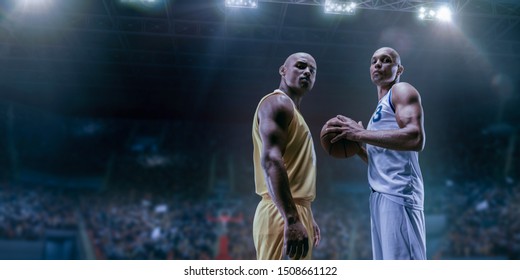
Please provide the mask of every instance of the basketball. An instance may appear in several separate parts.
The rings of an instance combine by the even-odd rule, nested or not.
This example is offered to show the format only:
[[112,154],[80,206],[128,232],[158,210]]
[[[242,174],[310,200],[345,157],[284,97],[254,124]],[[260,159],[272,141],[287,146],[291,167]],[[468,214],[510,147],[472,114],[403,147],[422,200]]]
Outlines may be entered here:
[[326,131],[327,125],[325,124],[322,129],[320,133],[320,139],[321,145],[327,154],[335,158],[348,158],[353,156],[359,152],[360,147],[358,143],[354,141],[351,141],[346,139],[342,139],[334,143],[329,142],[339,133],[331,132],[327,133]]

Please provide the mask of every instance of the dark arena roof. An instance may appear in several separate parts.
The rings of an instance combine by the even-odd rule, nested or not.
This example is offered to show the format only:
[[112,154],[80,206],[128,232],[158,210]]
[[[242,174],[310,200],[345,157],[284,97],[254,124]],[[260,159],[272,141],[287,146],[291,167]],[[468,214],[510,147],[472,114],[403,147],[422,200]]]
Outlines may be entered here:
[[[317,61],[317,75],[315,87],[303,100],[301,110],[313,134],[318,162],[318,208],[336,213],[353,212],[344,219],[347,228],[359,226],[359,238],[369,236],[366,220],[358,223],[353,217],[368,218],[363,216],[367,193],[366,165],[359,159],[336,160],[326,155],[319,145],[319,133],[323,123],[340,113],[366,125],[377,104],[377,92],[369,77],[370,58],[376,49],[387,46],[399,51],[404,71],[400,81],[411,83],[420,93],[424,110],[426,145],[420,160],[426,187],[426,215],[436,215],[438,233],[432,239],[429,258],[520,258],[520,248],[510,249],[505,244],[520,244],[518,239],[499,239],[486,251],[474,249],[467,257],[459,239],[474,232],[472,217],[479,217],[480,225],[492,235],[497,230],[516,237],[520,226],[508,227],[501,221],[520,205],[520,169],[520,3],[512,0],[446,1],[359,1],[353,14],[325,13],[324,0],[258,0],[256,8],[226,7],[224,0],[0,0],[0,217],[4,213],[1,206],[19,200],[30,206],[39,191],[62,189],[73,192],[71,201],[66,195],[58,195],[65,211],[90,204],[73,191],[90,190],[102,193],[84,196],[97,203],[90,210],[79,209],[92,233],[106,225],[92,218],[109,214],[109,205],[141,204],[160,205],[158,212],[171,214],[175,206],[163,207],[170,197],[178,205],[195,205],[201,229],[206,226],[205,210],[234,209],[248,224],[257,201],[254,192],[252,159],[251,122],[259,99],[279,86],[279,68],[289,54],[308,51]],[[452,21],[420,20],[418,13],[421,7],[435,7],[447,3],[452,12]],[[215,258],[212,243],[199,254],[187,256],[178,252],[132,255],[136,258]],[[371,258],[369,240],[366,248],[358,248],[343,256],[323,249],[317,252],[318,258],[361,259]],[[247,234],[243,248],[234,258],[253,258]],[[466,227],[467,231],[448,228],[459,212]],[[133,258],[126,255],[113,255],[100,246],[96,258]],[[0,239],[18,238],[0,221]],[[54,195],[40,195],[53,211]],[[38,191],[27,197],[17,191],[27,187]],[[229,196],[234,198],[231,207],[218,199]],[[206,204],[195,200],[206,195],[214,199]],[[174,217],[182,216],[191,218],[190,214],[175,212]]]
[[[369,106],[350,105],[370,103],[376,97],[368,75],[369,59],[374,50],[382,46],[391,46],[399,51],[406,69],[402,79],[416,85],[425,100],[429,116],[454,106],[466,117],[473,112],[498,110],[501,86],[505,83],[516,90],[519,53],[519,11],[515,1],[454,1],[453,23],[418,20],[417,8],[437,1],[364,1],[354,15],[327,14],[318,0],[259,1],[257,9],[226,8],[223,1],[191,0],[166,1],[114,0],[69,1],[65,0],[40,1],[40,5],[25,1],[2,1],[0,28],[0,81],[2,99],[16,101],[59,113],[84,116],[244,121],[249,119],[259,97],[278,86],[278,68],[288,55],[297,51],[309,52],[316,58],[319,70],[317,84],[304,109],[311,121],[320,122],[329,116],[342,112],[362,119],[373,109]],[[506,112],[513,110],[507,105],[515,102],[516,94],[504,104]],[[470,99],[473,106],[462,105]]]

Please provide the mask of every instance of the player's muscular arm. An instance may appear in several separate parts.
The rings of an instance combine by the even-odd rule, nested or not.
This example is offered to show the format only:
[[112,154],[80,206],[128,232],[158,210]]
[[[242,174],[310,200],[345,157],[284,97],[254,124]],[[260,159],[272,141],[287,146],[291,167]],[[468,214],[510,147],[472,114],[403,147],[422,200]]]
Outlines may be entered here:
[[285,221],[284,236],[284,246],[288,255],[298,259],[307,255],[308,249],[308,235],[301,221],[289,187],[289,181],[283,158],[287,142],[288,126],[294,116],[292,103],[288,97],[283,95],[275,95],[265,99],[260,108],[259,115],[259,130],[263,145],[262,150],[262,165],[268,186],[268,191],[272,200]]
[[375,131],[363,130],[353,137],[359,141],[386,148],[397,150],[406,150],[421,151],[424,147],[425,138],[424,133],[423,114],[423,110],[419,93],[414,87],[407,83],[401,83],[394,85],[392,91],[392,99],[395,109],[396,120],[399,126],[398,130],[387,130]]

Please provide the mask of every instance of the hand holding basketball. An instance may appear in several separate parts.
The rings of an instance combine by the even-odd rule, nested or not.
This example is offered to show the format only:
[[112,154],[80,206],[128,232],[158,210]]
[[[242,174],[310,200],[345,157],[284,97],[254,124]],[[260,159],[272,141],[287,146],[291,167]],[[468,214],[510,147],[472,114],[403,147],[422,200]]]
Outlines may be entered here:
[[[359,143],[344,138],[334,143],[331,143],[331,140],[335,138],[339,133],[335,132],[327,132],[328,124],[330,120],[329,119],[322,128],[320,135],[320,139],[321,145],[326,152],[333,157],[338,158],[347,158],[351,157],[355,155],[359,152],[360,148]],[[335,117],[331,119],[331,120],[337,118]]]

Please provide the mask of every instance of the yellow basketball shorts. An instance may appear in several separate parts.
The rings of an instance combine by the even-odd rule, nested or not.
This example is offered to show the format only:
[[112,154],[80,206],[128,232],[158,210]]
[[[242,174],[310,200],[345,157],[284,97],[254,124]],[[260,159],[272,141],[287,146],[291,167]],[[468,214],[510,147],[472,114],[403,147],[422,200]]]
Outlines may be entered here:
[[[285,252],[283,252],[284,232],[284,222],[282,217],[272,200],[268,196],[264,196],[257,206],[253,223],[253,235],[254,243],[257,255],[257,259],[262,260],[280,260],[286,256]],[[311,259],[314,240],[313,219],[310,202],[306,201],[295,200],[297,210],[309,236],[309,251],[307,255],[304,259]]]

